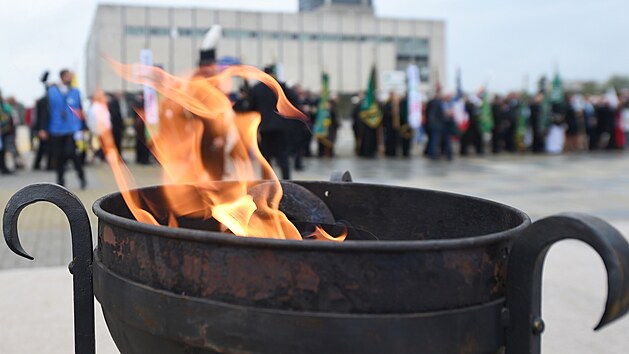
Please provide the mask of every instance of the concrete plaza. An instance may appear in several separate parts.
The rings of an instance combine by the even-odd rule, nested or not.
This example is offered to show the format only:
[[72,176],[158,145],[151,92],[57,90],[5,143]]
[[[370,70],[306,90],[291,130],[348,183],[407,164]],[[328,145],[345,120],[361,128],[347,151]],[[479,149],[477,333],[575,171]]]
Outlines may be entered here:
[[[605,219],[619,229],[625,236],[629,236],[629,153],[587,153],[553,156],[509,155],[457,158],[453,162],[427,160],[419,157],[418,148],[412,158],[362,160],[351,156],[350,129],[346,125],[342,131],[338,150],[339,156],[333,159],[306,159],[306,171],[294,173],[294,180],[327,180],[333,170],[350,170],[355,181],[399,185],[441,190],[478,196],[514,206],[529,214],[533,220],[556,213],[568,211],[586,212]],[[24,248],[35,257],[35,261],[29,261],[12,254],[5,245],[0,246],[0,329],[0,353],[71,353],[73,348],[71,277],[66,267],[71,258],[71,249],[68,224],[63,213],[50,204],[38,203],[25,209],[18,224]],[[629,353],[629,318],[624,318],[595,334],[592,329],[602,313],[606,294],[606,279],[602,260],[587,246],[577,241],[565,241],[551,250],[545,265],[543,312],[547,327],[543,339],[544,353],[597,353],[622,354]],[[88,189],[80,191],[73,171],[67,175],[68,186],[89,208],[96,199],[117,189],[108,166],[103,163],[87,167]],[[55,181],[53,172],[21,171],[13,175],[0,176],[0,207],[4,207],[10,196],[20,188],[31,183]],[[160,184],[160,171],[157,166],[140,166],[131,164],[130,168],[140,186]],[[117,353],[107,330],[97,305],[97,347],[99,353]],[[96,228],[97,220],[89,210],[92,228]]]

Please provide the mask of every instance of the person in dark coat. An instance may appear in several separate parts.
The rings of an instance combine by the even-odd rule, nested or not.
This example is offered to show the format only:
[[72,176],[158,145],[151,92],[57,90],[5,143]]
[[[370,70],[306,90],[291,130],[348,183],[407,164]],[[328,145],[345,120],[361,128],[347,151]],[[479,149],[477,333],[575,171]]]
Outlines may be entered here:
[[399,97],[396,93],[392,91],[389,96],[383,107],[383,122],[385,150],[385,156],[390,157],[396,157],[399,141],[400,115],[400,102]]
[[442,98],[441,93],[438,91],[435,96],[427,104],[426,113],[427,117],[426,122],[427,128],[430,132],[428,143],[428,149],[427,154],[430,159],[435,160],[439,157],[439,148],[441,148],[441,152],[445,155],[448,160],[452,160],[451,137],[451,133],[449,130],[449,126],[452,122],[453,118],[450,113],[449,104],[448,106],[449,97]]
[[130,103],[133,109],[134,128],[136,136],[135,150],[136,156],[136,164],[146,165],[150,164],[150,159],[151,153],[149,149],[146,133],[146,127],[144,121],[141,117],[144,111],[144,101],[143,94],[139,92]]
[[361,102],[364,97],[364,93],[360,91],[357,96],[353,97],[352,100],[353,105],[351,114],[352,120],[352,128],[354,135],[355,142],[354,147],[354,151],[356,156],[360,156],[362,140],[363,131],[362,130],[362,123],[360,117]]
[[[285,119],[276,111],[276,107],[278,99],[274,92],[267,86],[263,83],[259,82],[252,88],[250,98],[250,108],[255,111],[259,112],[261,116],[261,121],[258,129],[260,137],[260,150],[264,158],[271,164],[274,159],[281,168],[282,179],[290,179],[291,175],[289,160],[289,156],[292,149],[291,145],[295,144],[294,138],[303,142],[303,137],[295,136],[290,133],[299,125],[307,128],[302,121],[288,122],[289,120],[294,121],[294,119]],[[298,99],[294,91],[287,88],[285,83],[279,83],[287,98],[295,107],[299,107]],[[265,72],[274,77],[274,71],[272,67],[266,67]],[[272,177],[263,172],[263,178],[269,179]]]
[[[359,109],[357,113],[359,118],[359,129],[361,133],[360,140],[360,147],[359,156],[369,158],[374,158],[378,151],[379,138],[379,134],[382,134],[382,120],[372,125],[367,124],[367,122],[361,118],[362,100],[358,105],[357,109]],[[380,113],[383,110],[380,104],[376,102],[378,104]]]
[[530,117],[529,122],[531,127],[532,135],[532,152],[537,153],[543,153],[545,150],[545,145],[541,117],[542,103],[544,99],[544,93],[538,93],[533,99],[529,107],[530,111]]
[[109,94],[107,98],[107,105],[110,113],[112,136],[113,134],[114,143],[121,157],[122,155],[122,137],[124,129],[124,123],[120,105],[120,100],[122,97],[121,93],[118,92],[113,94]]
[[412,140],[414,135],[413,130],[410,126],[409,121],[408,96],[405,94],[399,103],[400,120],[399,139],[401,144],[402,152],[402,156],[409,157],[411,148]]
[[614,143],[614,111],[611,107],[607,99],[603,98],[595,108],[596,116],[596,125],[594,133],[591,135],[590,146],[591,150],[595,150],[599,148],[601,138],[604,133],[609,134],[609,139],[606,146],[606,149],[613,149]]
[[14,129],[11,108],[4,100],[0,92],[0,133],[1,131],[0,139],[2,140],[0,146],[0,173],[5,174],[9,174],[13,172],[7,168],[5,158],[8,150],[7,145],[7,137]]
[[468,126],[461,138],[460,151],[461,156],[468,156],[468,149],[470,145],[474,146],[477,155],[481,155],[484,153],[484,149],[479,119],[480,113],[480,107],[474,103],[467,96],[464,98],[465,102],[465,111],[468,116]]
[[[38,137],[39,143],[33,163],[32,170],[38,170],[41,168],[42,160],[45,159],[46,170],[50,171],[54,169],[54,160],[52,157],[52,151],[50,147],[49,140]],[[48,98],[46,94],[36,101],[34,113],[35,117],[34,121],[32,123],[31,129],[34,133],[44,129],[41,122],[47,122],[49,113]]]

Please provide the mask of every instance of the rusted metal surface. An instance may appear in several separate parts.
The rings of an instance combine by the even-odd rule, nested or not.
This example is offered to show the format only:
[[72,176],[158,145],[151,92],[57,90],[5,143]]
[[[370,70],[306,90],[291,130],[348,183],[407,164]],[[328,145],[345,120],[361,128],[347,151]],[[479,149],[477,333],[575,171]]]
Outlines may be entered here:
[[55,184],[33,184],[22,189],[15,193],[8,202],[4,211],[3,228],[5,240],[10,249],[17,254],[28,259],[34,259],[23,248],[20,242],[17,227],[19,215],[24,208],[36,202],[45,201],[53,203],[63,211],[68,219],[70,225],[72,241],[72,252],[73,258],[69,265],[69,271],[73,274],[74,308],[75,352],[80,354],[95,353],[94,318],[92,280],[92,240],[90,223],[85,209],[81,202],[75,195],[65,188]]
[[[459,309],[421,313],[372,315],[272,310],[235,305],[161,291],[121,277],[110,271],[97,259],[95,266],[95,293],[104,309],[107,322],[113,337],[122,353],[305,353],[473,353],[477,354],[496,353],[504,346],[501,323],[493,319],[498,317],[503,305],[501,300]],[[151,316],[158,308],[161,321],[155,323]]]
[[[341,244],[311,241],[286,241],[244,238],[213,232],[196,232],[184,229],[167,229],[142,225],[132,220],[114,220],[108,212],[125,209],[121,197],[110,197],[95,203],[95,210],[99,218],[99,256],[110,270],[131,280],[179,294],[189,294],[226,303],[265,308],[344,313],[409,313],[444,310],[485,303],[504,297],[504,282],[505,253],[511,242],[529,222],[525,215],[515,210],[477,199],[433,192],[401,188],[341,183],[304,183],[304,187],[320,192],[336,219],[345,221],[360,230],[370,230],[380,240],[374,241],[347,241]],[[466,220],[464,215],[444,214],[439,205],[449,208],[452,203],[475,210],[494,209],[493,216],[501,217],[504,222],[472,219]],[[429,218],[442,227],[438,231],[426,223],[407,227],[413,219]],[[448,226],[459,223],[468,224],[473,222],[471,236],[487,234],[487,236],[467,237],[465,228]],[[354,204],[371,207],[373,217],[366,217],[362,210],[352,210]],[[157,198],[162,194],[157,190],[143,190],[144,198]],[[350,197],[353,189],[367,188],[370,194],[357,191]],[[154,233],[155,228],[162,229],[163,238]],[[396,217],[375,216],[376,213],[387,213]],[[410,200],[424,200],[413,205]],[[356,203],[358,196],[366,200]],[[473,218],[477,212],[469,211]],[[408,240],[415,235],[415,241]]]
[[[608,271],[608,297],[605,310],[597,329],[624,315],[629,307],[629,244],[615,229],[599,219],[579,214],[562,214],[531,224],[526,214],[507,206],[475,198],[426,190],[337,182],[299,182],[300,186],[289,184],[290,192],[300,196],[287,207],[300,232],[325,219],[324,228],[348,228],[348,237],[346,242],[292,241],[239,237],[218,232],[217,221],[179,218],[180,229],[148,225],[133,220],[119,193],[99,199],[92,208],[99,218],[99,239],[93,277],[95,294],[100,301],[112,335],[122,353],[384,353],[413,353],[418,351],[434,353],[537,353],[544,324],[540,316],[541,274],[545,254],[553,243],[564,238],[577,238],[591,245],[601,256]],[[4,224],[5,239],[12,251],[29,258],[17,235],[17,217],[24,207],[36,201],[51,201],[60,207],[71,220],[74,259],[70,262],[75,284],[76,353],[94,353],[91,238],[88,218],[78,199],[67,190],[53,185],[35,185],[18,192],[6,206]],[[163,204],[160,186],[138,191],[158,220],[167,222],[167,212],[159,209]],[[319,209],[300,212],[301,207]]]

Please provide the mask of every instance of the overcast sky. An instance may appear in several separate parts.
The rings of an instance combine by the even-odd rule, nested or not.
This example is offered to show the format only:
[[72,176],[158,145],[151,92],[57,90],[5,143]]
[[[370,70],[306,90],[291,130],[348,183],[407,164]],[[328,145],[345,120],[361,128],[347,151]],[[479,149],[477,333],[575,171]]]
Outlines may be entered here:
[[[542,74],[551,75],[556,64],[563,78],[569,80],[586,79],[605,80],[613,74],[629,75],[629,0],[508,0],[374,0],[377,16],[392,17],[442,19],[446,21],[447,88],[454,86],[456,68],[461,67],[464,90],[475,90],[488,80],[491,91],[503,91],[522,88],[525,75],[529,76],[530,88]],[[89,29],[98,3],[151,4],[166,6],[196,6],[214,8],[271,11],[297,11],[297,0],[170,0],[109,0],[0,0],[1,7],[0,16],[0,87],[5,97],[13,95],[29,105],[44,90],[37,80],[44,69],[51,69],[56,81],[59,68],[68,67],[78,71],[82,80],[84,75],[83,69],[84,51]]]

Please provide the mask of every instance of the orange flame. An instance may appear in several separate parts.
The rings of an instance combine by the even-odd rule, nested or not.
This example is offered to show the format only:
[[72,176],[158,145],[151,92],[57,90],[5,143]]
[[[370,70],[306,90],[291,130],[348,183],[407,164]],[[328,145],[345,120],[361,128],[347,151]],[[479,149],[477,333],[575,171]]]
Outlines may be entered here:
[[[235,113],[227,96],[220,90],[221,84],[235,76],[262,81],[278,96],[277,110],[280,114],[297,119],[305,120],[305,115],[289,102],[278,82],[272,77],[250,66],[234,66],[213,77],[207,78],[197,76],[187,79],[176,77],[158,68],[140,65],[127,65],[108,59],[114,70],[125,79],[136,83],[150,86],[162,95],[159,126],[151,136],[152,152],[163,168],[164,174],[164,193],[168,215],[167,224],[172,227],[178,227],[177,217],[214,218],[228,231],[238,236],[289,239],[302,239],[298,230],[278,208],[282,195],[282,188],[271,166],[263,157],[257,145],[257,129],[261,118],[258,112]],[[163,212],[164,206],[151,206],[148,201],[144,201],[149,210],[144,209],[140,194],[129,191],[137,187],[132,176],[115,149],[111,131],[107,131],[101,138],[106,155],[124,199],[133,215],[138,221],[155,225],[159,224],[154,215]],[[232,182],[217,184],[216,180],[221,178],[221,169],[215,174],[208,165],[208,155],[216,159],[216,163],[222,164],[223,157],[227,157],[227,176]],[[258,167],[264,176],[270,176],[273,182],[255,197],[247,193],[249,188],[256,185]],[[343,241],[347,233],[334,237],[318,227],[313,237],[318,240]],[[206,133],[213,134],[212,146],[207,147],[208,141],[204,141]]]

